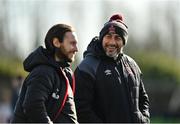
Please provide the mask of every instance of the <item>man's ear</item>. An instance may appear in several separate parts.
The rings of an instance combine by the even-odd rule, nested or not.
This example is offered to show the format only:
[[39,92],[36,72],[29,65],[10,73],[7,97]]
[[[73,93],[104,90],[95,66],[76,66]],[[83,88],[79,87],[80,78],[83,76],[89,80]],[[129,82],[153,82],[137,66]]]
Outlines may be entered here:
[[53,38],[53,41],[52,42],[54,46],[59,48],[61,44],[58,38]]

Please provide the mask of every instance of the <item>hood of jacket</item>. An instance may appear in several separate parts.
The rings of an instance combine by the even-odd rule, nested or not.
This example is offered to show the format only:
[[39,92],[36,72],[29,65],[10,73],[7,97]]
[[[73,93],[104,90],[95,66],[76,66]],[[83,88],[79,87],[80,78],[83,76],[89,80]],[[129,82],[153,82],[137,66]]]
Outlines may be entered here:
[[55,68],[66,67],[70,66],[70,63],[66,62],[57,62],[53,59],[52,55],[51,57],[50,55],[46,49],[41,46],[38,48],[33,52],[25,59],[23,63],[24,69],[25,70],[29,72],[33,70],[32,69],[36,67],[37,66],[42,65],[46,65],[51,66]]
[[105,58],[106,55],[102,47],[102,43],[100,42],[98,37],[97,36],[93,38],[89,44],[86,51],[84,52],[83,56],[84,58],[90,55],[100,57],[104,56]]

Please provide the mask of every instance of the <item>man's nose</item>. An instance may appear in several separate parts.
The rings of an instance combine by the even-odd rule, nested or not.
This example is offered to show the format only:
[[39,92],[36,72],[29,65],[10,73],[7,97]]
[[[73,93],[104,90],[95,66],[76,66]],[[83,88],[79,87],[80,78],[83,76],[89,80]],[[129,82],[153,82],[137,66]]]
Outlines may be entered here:
[[77,43],[74,47],[74,51],[78,52],[78,50]]
[[110,44],[116,44],[116,42],[114,38],[112,37],[110,40]]

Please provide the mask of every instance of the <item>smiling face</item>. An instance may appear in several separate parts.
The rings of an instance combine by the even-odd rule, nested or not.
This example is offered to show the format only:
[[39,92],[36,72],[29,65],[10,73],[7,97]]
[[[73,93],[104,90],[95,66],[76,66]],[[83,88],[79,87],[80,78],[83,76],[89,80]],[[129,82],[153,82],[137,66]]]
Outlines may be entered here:
[[121,51],[123,47],[123,41],[122,39],[118,34],[114,33],[108,33],[103,37],[102,44],[103,48],[107,56],[112,57],[113,57],[113,58],[118,56],[118,55]]
[[54,39],[54,44],[56,47],[56,52],[55,54],[56,58],[58,61],[65,60],[69,62],[70,62],[74,61],[75,57],[75,53],[78,51],[77,44],[77,37],[75,33],[76,32],[66,32],[64,36],[63,40],[61,43],[58,39]]

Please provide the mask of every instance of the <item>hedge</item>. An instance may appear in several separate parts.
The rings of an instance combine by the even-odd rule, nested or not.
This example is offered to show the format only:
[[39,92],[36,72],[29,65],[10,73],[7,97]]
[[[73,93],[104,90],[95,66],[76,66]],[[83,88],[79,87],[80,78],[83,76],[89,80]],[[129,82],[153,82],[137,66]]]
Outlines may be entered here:
[[140,67],[145,77],[146,78],[163,79],[167,79],[175,82],[180,84],[180,61],[177,59],[171,56],[163,54],[164,53],[152,53],[154,52],[149,53],[145,52],[141,52],[141,53],[132,54],[131,56],[134,58]]

